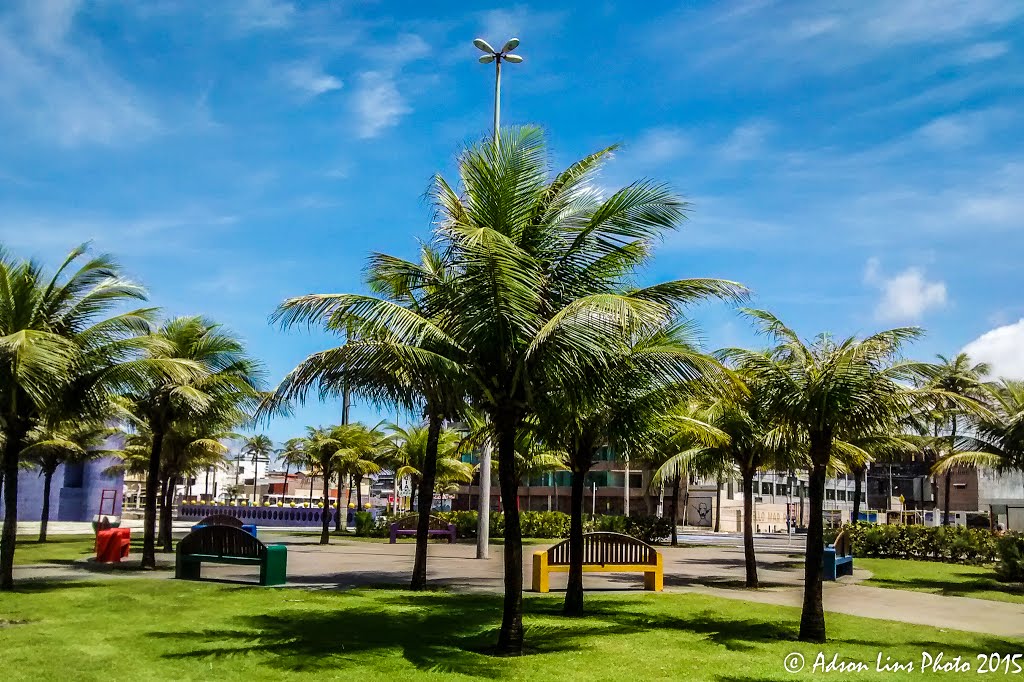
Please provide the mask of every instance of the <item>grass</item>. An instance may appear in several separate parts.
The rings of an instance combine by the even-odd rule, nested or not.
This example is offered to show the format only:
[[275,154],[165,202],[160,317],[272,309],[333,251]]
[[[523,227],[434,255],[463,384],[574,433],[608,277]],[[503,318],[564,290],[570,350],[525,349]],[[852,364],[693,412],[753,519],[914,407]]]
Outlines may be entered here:
[[47,563],[60,563],[72,561],[93,555],[95,547],[95,537],[89,533],[81,535],[51,535],[45,543],[38,542],[36,535],[26,535],[18,536],[15,553],[15,565],[25,565]]
[[[128,577],[116,580],[22,583],[15,593],[0,593],[0,649],[3,653],[5,679],[154,680],[450,679],[473,677],[528,680],[561,679],[609,680],[670,679],[734,681],[812,679],[810,671],[797,676],[784,671],[783,660],[790,652],[802,653],[810,664],[819,650],[846,660],[874,662],[879,651],[896,660],[920,661],[922,651],[945,652],[946,656],[1020,652],[1024,642],[832,614],[827,617],[831,641],[823,646],[795,642],[799,610],[691,594],[598,594],[587,597],[587,618],[560,618],[561,596],[527,596],[525,625],[529,654],[520,658],[496,658],[486,653],[495,640],[500,611],[500,596],[374,589],[347,591],[257,588],[217,583]],[[848,676],[865,681],[898,677],[873,672]]]
[[956,596],[1024,604],[1024,584],[999,582],[994,576],[994,571],[992,567],[962,565],[912,560],[868,558],[856,558],[855,567],[869,570],[874,576],[864,584],[887,588],[910,590],[950,596]]

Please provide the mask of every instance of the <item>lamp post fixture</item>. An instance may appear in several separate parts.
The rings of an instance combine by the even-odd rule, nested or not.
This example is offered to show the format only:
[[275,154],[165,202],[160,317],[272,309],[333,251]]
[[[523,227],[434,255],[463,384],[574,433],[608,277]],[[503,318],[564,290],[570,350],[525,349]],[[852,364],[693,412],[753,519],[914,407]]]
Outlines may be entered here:
[[497,145],[500,122],[500,101],[501,67],[502,62],[519,63],[523,62],[523,57],[512,53],[518,46],[520,42],[518,38],[510,38],[499,51],[494,50],[488,42],[481,38],[476,38],[472,43],[485,54],[479,58],[479,63],[495,63],[495,81],[493,127],[493,142]]

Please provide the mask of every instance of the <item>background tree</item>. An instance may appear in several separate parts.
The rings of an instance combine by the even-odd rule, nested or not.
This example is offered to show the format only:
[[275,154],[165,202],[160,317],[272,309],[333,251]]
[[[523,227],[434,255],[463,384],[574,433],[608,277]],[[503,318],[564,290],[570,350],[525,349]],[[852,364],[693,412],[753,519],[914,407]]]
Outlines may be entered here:
[[308,463],[308,458],[304,450],[305,440],[300,437],[295,437],[287,440],[280,449],[276,451],[279,465],[284,463],[285,469],[284,473],[285,487],[283,497],[288,495],[289,481],[289,473],[293,467],[297,471]]
[[258,471],[258,461],[263,460],[269,464],[270,456],[275,452],[273,443],[269,437],[264,434],[257,434],[245,438],[242,443],[240,451],[245,456],[250,458],[254,465],[253,496],[254,504],[259,502],[257,495]]
[[728,354],[740,363],[742,371],[755,382],[765,409],[776,418],[793,441],[806,442],[809,466],[809,516],[804,575],[804,597],[799,636],[802,641],[824,642],[826,634],[822,603],[823,506],[826,477],[839,441],[845,441],[847,450],[854,447],[849,440],[882,430],[912,410],[924,396],[903,383],[913,375],[916,368],[899,361],[899,352],[904,343],[917,337],[920,331],[912,328],[891,329],[860,340],[853,338],[837,341],[826,335],[818,336],[812,344],[805,344],[798,335],[771,314],[763,311],[747,311],[765,332],[779,344],[766,353],[737,350]]
[[42,504],[38,542],[46,542],[50,509],[51,486],[52,478],[58,467],[101,457],[116,456],[120,450],[105,447],[110,439],[122,434],[121,428],[107,426],[102,422],[71,420],[38,424],[28,435],[30,445],[20,453],[23,461],[37,468],[44,480]]
[[142,568],[155,568],[157,502],[165,438],[176,421],[199,418],[205,411],[227,405],[251,415],[259,403],[262,372],[260,365],[248,356],[242,343],[220,326],[202,317],[176,317],[164,323],[154,334],[157,341],[150,350],[150,357],[187,363],[192,369],[192,375],[172,377],[154,373],[142,388],[131,393],[132,410],[147,426],[151,441],[146,480],[146,500],[142,560]]

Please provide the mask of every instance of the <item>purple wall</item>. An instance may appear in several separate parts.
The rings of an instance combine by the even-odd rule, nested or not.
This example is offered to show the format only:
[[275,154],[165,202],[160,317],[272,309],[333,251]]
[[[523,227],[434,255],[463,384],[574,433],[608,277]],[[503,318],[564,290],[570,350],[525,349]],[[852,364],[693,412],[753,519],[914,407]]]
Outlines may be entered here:
[[[79,464],[58,467],[52,479],[50,503],[50,521],[92,521],[94,515],[98,514],[102,489],[114,489],[115,495],[113,515],[120,516],[123,487],[123,475],[107,476],[102,472],[119,461],[110,457]],[[18,515],[20,521],[39,521],[41,517],[43,489],[43,479],[37,469],[19,472],[18,497]],[[0,519],[4,515],[0,505]],[[104,513],[110,513],[108,504]]]
[[[240,519],[245,523],[260,526],[299,526],[320,527],[322,523],[322,508],[260,507],[221,506],[182,504],[179,510],[179,519],[197,521],[215,514],[224,514]],[[332,526],[334,522],[334,508],[329,510]]]

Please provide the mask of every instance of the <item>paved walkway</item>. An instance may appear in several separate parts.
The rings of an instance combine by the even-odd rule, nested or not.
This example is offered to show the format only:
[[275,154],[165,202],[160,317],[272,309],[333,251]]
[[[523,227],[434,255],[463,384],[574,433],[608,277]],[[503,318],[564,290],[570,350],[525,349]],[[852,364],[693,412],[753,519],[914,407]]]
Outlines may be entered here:
[[[1024,605],[866,586],[858,583],[871,575],[859,569],[852,578],[825,584],[824,601],[825,611],[1024,639]],[[666,591],[699,593],[732,599],[799,607],[802,600],[802,559],[790,548],[776,543],[775,548],[758,552],[759,591],[742,589],[745,574],[742,548],[727,546],[663,547]],[[327,546],[320,546],[315,537],[268,531],[260,533],[265,540],[289,544],[288,569],[289,586],[317,589],[345,589],[359,586],[407,584],[413,566],[414,544],[408,541],[394,544],[335,539]],[[428,578],[432,584],[462,591],[501,592],[503,584],[503,547],[491,546],[489,560],[475,560],[475,545],[467,543],[429,545]],[[144,574],[94,567],[83,561],[72,564],[16,567],[16,578],[92,579],[100,576],[169,578],[170,570]],[[642,589],[642,576],[637,574],[585,574],[588,591]],[[259,571],[252,567],[204,565],[204,578],[232,581],[252,581]],[[544,549],[546,545],[524,546],[524,586],[529,589],[533,551]],[[551,587],[554,592],[565,588],[566,574],[552,574]],[[160,554],[161,566],[173,568],[173,556]]]

